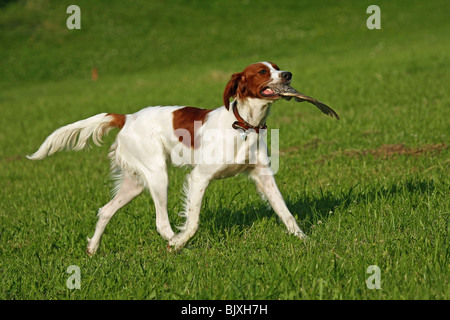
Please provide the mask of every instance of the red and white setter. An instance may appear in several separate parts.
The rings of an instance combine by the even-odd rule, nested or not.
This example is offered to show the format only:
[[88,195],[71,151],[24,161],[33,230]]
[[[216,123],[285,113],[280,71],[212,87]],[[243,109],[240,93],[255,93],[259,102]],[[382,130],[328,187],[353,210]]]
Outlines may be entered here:
[[[272,88],[277,85],[290,83],[292,76],[291,72],[281,71],[274,63],[263,62],[250,65],[241,72],[233,74],[225,89],[223,96],[224,106],[212,110],[183,106],[167,106],[147,107],[133,114],[102,113],[57,129],[45,140],[41,146],[29,159],[38,160],[63,149],[78,150],[85,148],[91,140],[99,146],[102,137],[112,128],[120,129],[109,155],[113,172],[117,178],[117,185],[113,199],[98,211],[98,220],[93,237],[88,240],[87,253],[92,256],[98,249],[102,234],[111,217],[120,209],[141,193],[145,187],[149,189],[156,208],[156,227],[161,236],[168,240],[169,248],[176,250],[182,248],[195,233],[198,228],[202,199],[209,183],[214,179],[230,177],[245,172],[255,183],[258,191],[262,193],[287,227],[288,232],[302,239],[306,237],[287,207],[277,186],[270,166],[266,144],[259,138],[260,131],[266,128],[265,123],[272,103],[281,98]],[[187,176],[184,189],[185,195],[185,210],[183,214],[186,220],[179,233],[175,234],[170,225],[167,208],[168,177],[167,166],[169,162],[179,166],[189,165],[193,169]]]

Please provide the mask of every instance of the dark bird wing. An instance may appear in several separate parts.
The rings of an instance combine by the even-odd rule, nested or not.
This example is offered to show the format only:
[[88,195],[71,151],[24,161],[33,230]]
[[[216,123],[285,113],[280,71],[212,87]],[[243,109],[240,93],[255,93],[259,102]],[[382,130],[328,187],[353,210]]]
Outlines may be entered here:
[[304,95],[293,88],[289,86],[285,85],[279,88],[273,88],[276,93],[281,96],[288,101],[294,98],[295,101],[300,102],[306,101],[313,104],[328,116],[333,117],[339,120],[340,119],[338,115],[335,111],[325,104],[311,97]]

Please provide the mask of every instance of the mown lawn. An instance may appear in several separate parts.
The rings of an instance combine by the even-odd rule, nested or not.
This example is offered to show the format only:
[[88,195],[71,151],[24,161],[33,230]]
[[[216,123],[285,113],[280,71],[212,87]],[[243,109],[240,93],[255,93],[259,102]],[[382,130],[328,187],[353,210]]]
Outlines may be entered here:
[[[14,1],[0,8],[0,182],[0,299],[449,299],[449,115],[450,52],[447,1],[376,1],[381,8],[382,30],[368,30],[366,25],[368,1],[283,1],[281,6],[271,1],[225,1],[135,1],[131,3],[102,1],[80,1],[82,30],[66,29],[68,1]],[[111,183],[107,153],[116,133],[112,132],[102,147],[85,152],[62,152],[37,163],[24,158],[35,151],[50,132],[63,125],[103,112],[133,113],[149,105],[189,105],[209,108],[221,106],[223,89],[230,75],[252,62],[271,60],[294,74],[292,85],[300,91],[325,102],[339,113],[341,121],[328,118],[310,104],[281,101],[274,105],[268,123],[269,129],[279,129],[280,167],[275,177],[287,203],[310,239],[306,244],[288,234],[271,209],[259,198],[252,183],[244,176],[213,182],[205,194],[199,231],[189,245],[178,254],[166,251],[166,242],[156,233],[154,208],[149,195],[145,193],[115,215],[107,227],[99,252],[91,259],[85,252],[87,236],[93,236],[97,210],[110,200]],[[181,190],[186,169],[170,169],[169,211],[174,227],[183,221],[176,213],[182,210]],[[70,265],[81,268],[81,289],[69,289],[66,285]],[[369,289],[366,284],[371,264],[380,267],[381,289]],[[98,80],[92,81],[92,68],[98,69]]]

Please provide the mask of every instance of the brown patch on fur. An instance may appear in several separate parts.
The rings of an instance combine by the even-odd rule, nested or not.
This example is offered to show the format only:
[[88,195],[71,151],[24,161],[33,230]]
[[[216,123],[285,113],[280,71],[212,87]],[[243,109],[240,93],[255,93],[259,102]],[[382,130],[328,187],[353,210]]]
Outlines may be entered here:
[[122,129],[125,124],[126,119],[126,115],[123,114],[109,113],[105,116],[110,116],[113,118],[110,122],[110,126],[112,127],[116,127],[117,128]]
[[[173,129],[175,130],[175,134],[178,138],[180,142],[189,147],[199,147],[199,143],[194,138],[194,122],[201,122],[202,126],[206,120],[207,114],[213,110],[211,109],[203,109],[192,107],[184,107],[173,111]],[[180,129],[184,129],[188,131],[190,135],[190,141],[185,141],[181,132],[180,131],[176,131]]]
[[[228,109],[230,104],[229,99],[233,97],[238,97],[239,99],[243,99],[247,97],[254,98],[260,98],[267,99],[267,97],[261,96],[260,92],[263,88],[271,79],[271,73],[269,68],[264,63],[258,63],[247,66],[242,72],[233,74],[230,79],[225,88],[223,95],[224,106]],[[271,64],[275,69],[279,70],[278,66]],[[263,70],[267,71],[264,74],[259,72]]]

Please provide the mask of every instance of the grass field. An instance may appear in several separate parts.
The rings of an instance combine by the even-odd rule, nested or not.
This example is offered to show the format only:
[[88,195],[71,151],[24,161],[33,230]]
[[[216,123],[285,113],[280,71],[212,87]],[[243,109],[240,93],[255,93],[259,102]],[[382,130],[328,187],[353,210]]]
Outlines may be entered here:
[[[450,57],[448,1],[248,1],[132,1],[76,1],[81,9],[81,30],[66,29],[67,8],[73,1],[37,1],[0,2],[0,162],[0,299],[449,299],[449,109]],[[277,102],[268,121],[269,129],[280,129],[280,167],[275,178],[290,210],[310,239],[306,244],[287,234],[274,213],[259,198],[252,183],[244,176],[212,182],[204,198],[199,231],[187,247],[177,254],[166,251],[166,243],[156,231],[154,207],[149,194],[142,195],[114,216],[107,228],[99,251],[92,259],[86,255],[86,237],[93,234],[98,208],[109,202],[111,185],[107,152],[116,132],[112,132],[102,147],[85,152],[63,152],[36,163],[24,158],[35,151],[47,135],[60,126],[103,112],[133,113],[149,105],[187,105],[211,108],[221,106],[223,89],[231,74],[242,70],[249,63],[270,60],[294,74],[292,85],[300,91],[327,103],[341,115],[340,122],[325,116],[311,105],[284,101]],[[182,210],[181,190],[186,170],[170,169],[169,214],[174,226],[183,221],[176,213]],[[381,30],[368,30],[366,8],[373,3],[381,7]],[[66,285],[70,265],[81,268],[81,289],[69,289]],[[381,289],[367,288],[368,266],[380,267]],[[98,69],[98,81],[91,80],[92,68]]]

